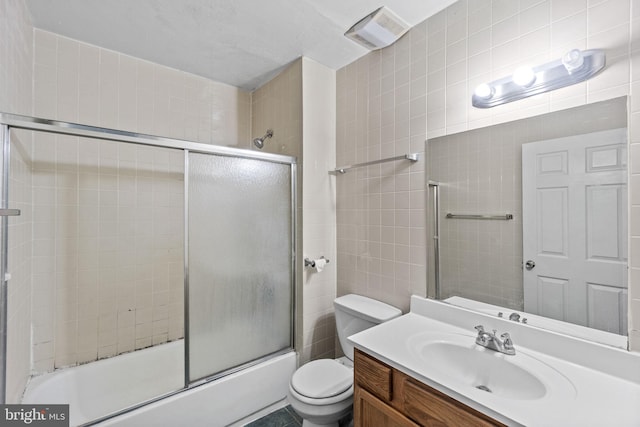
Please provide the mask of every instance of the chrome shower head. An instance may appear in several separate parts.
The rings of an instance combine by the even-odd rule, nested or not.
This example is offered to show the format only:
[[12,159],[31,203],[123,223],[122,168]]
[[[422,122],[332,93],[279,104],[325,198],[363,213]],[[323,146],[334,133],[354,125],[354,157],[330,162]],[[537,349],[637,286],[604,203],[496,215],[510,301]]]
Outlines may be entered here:
[[264,141],[267,139],[272,137],[274,133],[271,129],[268,129],[263,137],[253,139],[254,144],[257,148],[262,149],[264,145]]

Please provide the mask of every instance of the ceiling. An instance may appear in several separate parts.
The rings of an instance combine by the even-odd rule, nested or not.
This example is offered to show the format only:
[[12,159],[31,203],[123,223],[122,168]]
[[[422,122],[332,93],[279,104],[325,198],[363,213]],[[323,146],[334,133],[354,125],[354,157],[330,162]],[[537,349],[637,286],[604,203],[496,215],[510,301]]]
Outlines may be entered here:
[[335,70],[368,53],[366,49],[343,36],[344,32],[356,22],[380,6],[385,5],[412,26],[452,4],[456,0],[388,0],[383,4],[375,0],[117,0],[26,0],[36,27],[88,43],[154,62],[248,90],[253,90],[269,80],[287,65],[303,55]]

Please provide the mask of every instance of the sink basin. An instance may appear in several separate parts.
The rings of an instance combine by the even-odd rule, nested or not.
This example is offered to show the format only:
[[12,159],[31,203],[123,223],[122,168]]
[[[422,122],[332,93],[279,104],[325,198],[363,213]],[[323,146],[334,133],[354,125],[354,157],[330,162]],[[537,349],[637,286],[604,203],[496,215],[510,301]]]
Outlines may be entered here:
[[575,388],[563,375],[546,364],[518,350],[516,343],[516,355],[506,355],[475,344],[475,336],[459,334],[434,332],[420,334],[409,339],[408,346],[411,353],[429,366],[429,376],[444,385],[470,388],[482,393],[505,399],[534,400],[548,397],[553,394],[575,395]]

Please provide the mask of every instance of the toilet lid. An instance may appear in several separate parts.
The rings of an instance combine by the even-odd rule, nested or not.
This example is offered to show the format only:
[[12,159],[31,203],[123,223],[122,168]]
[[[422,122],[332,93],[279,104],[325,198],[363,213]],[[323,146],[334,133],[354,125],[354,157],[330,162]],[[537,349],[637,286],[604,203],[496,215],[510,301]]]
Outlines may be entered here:
[[338,362],[331,359],[322,359],[310,362],[304,365],[297,370],[292,377],[291,384],[295,391],[304,396],[311,398],[326,398],[338,395],[349,389],[353,383],[353,371]]

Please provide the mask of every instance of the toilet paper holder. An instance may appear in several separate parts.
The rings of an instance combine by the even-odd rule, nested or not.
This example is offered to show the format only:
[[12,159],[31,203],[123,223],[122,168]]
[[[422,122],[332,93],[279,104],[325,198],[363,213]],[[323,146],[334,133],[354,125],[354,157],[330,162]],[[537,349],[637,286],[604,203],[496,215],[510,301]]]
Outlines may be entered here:
[[[316,265],[315,260],[311,260],[308,258],[304,258],[304,266],[306,267],[310,267],[315,268]],[[324,259],[326,262],[327,263],[331,262],[323,256],[321,256],[320,259]]]

